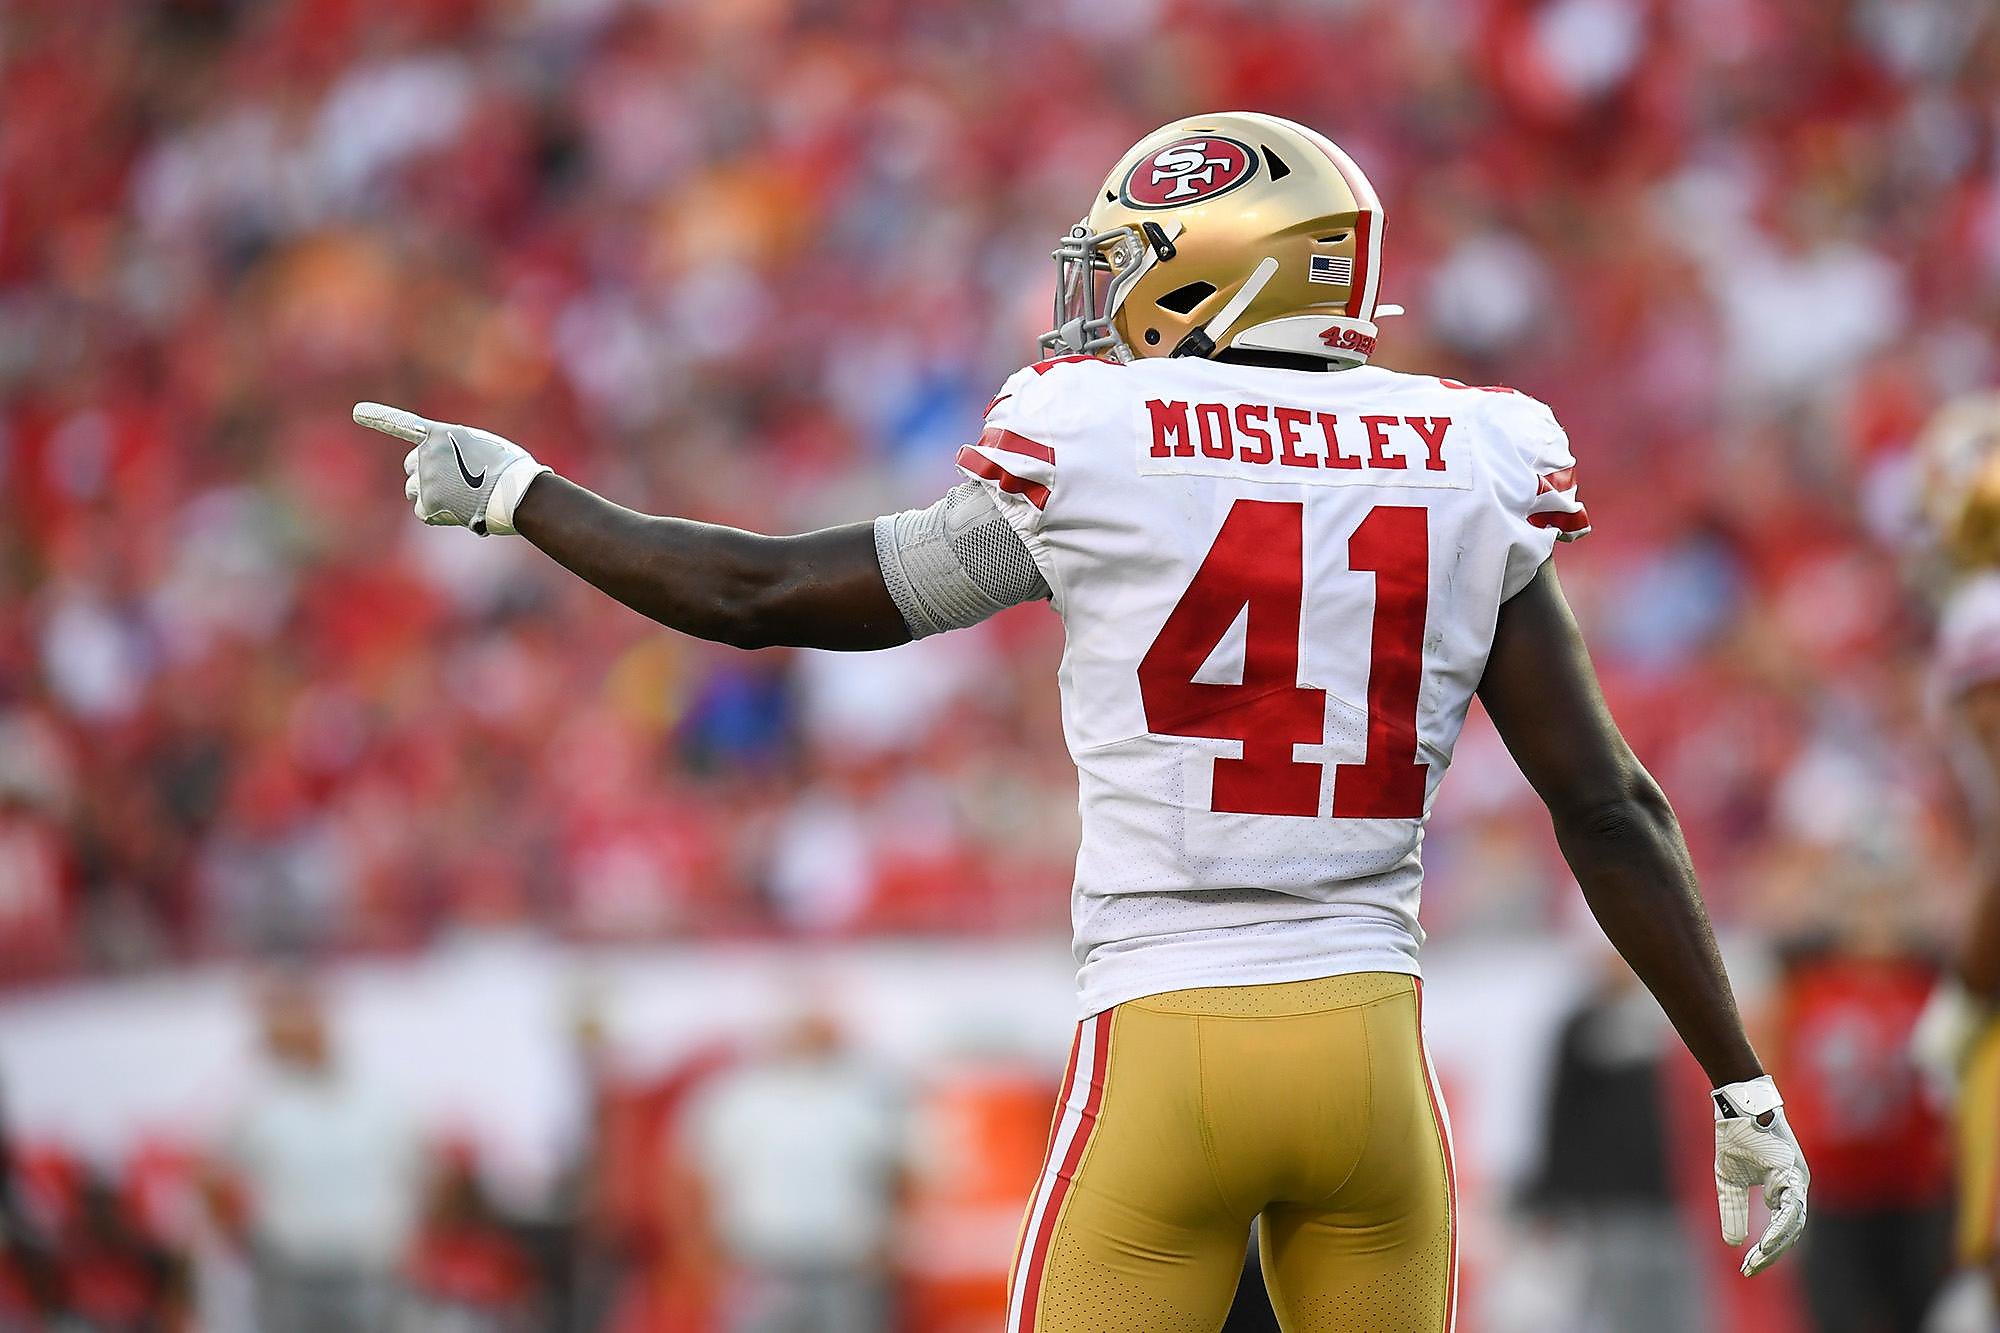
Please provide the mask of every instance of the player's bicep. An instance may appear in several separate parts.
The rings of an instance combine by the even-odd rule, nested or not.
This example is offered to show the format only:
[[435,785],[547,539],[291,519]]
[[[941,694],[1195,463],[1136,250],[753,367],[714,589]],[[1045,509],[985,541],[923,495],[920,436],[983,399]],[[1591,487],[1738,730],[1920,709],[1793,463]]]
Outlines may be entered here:
[[885,516],[875,522],[875,544],[884,582],[913,639],[975,624],[1010,606],[1049,597],[1048,586],[1022,538],[999,511],[993,496],[981,485],[962,482],[931,507]]
[[1545,561],[1522,589],[1500,607],[1493,645],[1479,689],[1479,698],[1526,778],[1553,812],[1586,811],[1628,798],[1650,782],[1612,719],[1586,646],[1559,583],[1552,560]]

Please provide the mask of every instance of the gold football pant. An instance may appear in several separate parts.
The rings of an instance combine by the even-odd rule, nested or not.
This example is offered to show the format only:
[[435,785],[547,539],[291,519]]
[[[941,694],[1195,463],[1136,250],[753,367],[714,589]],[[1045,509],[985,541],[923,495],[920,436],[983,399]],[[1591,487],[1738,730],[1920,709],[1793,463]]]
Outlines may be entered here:
[[1968,1058],[1955,1110],[1959,1186],[1955,1251],[1961,1265],[1987,1267],[2000,1260],[2000,1020],[1988,1024]]
[[1286,1333],[1445,1333],[1453,1326],[1457,1225],[1449,1126],[1421,1041],[1421,986],[1407,975],[1368,973],[1294,983],[1179,991],[1128,1002],[1081,1024],[1042,1175],[1031,1200],[1011,1278],[1006,1333],[1215,1333],[1229,1310],[1253,1219],[1260,1219],[1261,1260],[1273,1304]]

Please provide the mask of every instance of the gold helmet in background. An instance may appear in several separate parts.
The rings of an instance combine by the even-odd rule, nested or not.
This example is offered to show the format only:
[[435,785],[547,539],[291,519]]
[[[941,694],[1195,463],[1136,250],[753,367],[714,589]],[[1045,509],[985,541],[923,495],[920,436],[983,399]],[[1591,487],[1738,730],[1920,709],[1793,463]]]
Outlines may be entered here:
[[1944,405],[1927,425],[1918,442],[1924,511],[1941,550],[1956,566],[1965,569],[2000,567],[2000,390],[1966,394]]
[[1401,313],[1399,307],[1377,305],[1383,212],[1370,182],[1347,154],[1322,135],[1294,122],[1261,113],[1233,112],[1180,119],[1149,134],[1125,154],[1103,184],[1089,213],[1059,245],[1055,328],[1040,339],[1044,351],[1112,356],[1121,361],[1157,356],[1209,356],[1228,348],[1320,357],[1340,368],[1361,365],[1375,349],[1377,314]]

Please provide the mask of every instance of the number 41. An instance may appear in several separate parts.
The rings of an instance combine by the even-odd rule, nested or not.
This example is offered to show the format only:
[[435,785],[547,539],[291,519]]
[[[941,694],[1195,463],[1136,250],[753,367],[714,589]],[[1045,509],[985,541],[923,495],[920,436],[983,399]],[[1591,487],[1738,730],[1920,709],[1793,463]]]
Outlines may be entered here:
[[[1303,503],[1236,500],[1198,571],[1139,665],[1138,676],[1148,728],[1154,733],[1241,741],[1242,757],[1214,760],[1211,811],[1312,817],[1318,814],[1322,764],[1295,760],[1293,746],[1325,742],[1325,690],[1298,684],[1304,573]],[[1422,812],[1428,767],[1417,759],[1417,711],[1428,595],[1428,513],[1423,507],[1384,505],[1370,510],[1348,540],[1349,568],[1376,576],[1367,691],[1368,728],[1364,762],[1336,765],[1331,814],[1334,818],[1418,818]],[[1241,684],[1201,684],[1194,676],[1247,605],[1248,612]]]

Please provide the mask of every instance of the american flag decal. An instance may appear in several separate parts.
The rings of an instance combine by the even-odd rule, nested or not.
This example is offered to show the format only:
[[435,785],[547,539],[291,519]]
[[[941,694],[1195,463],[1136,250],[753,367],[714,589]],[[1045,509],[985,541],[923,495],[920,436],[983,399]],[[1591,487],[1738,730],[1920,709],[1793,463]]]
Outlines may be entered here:
[[1309,282],[1320,283],[1351,285],[1353,272],[1353,261],[1350,256],[1310,255],[1309,268]]

